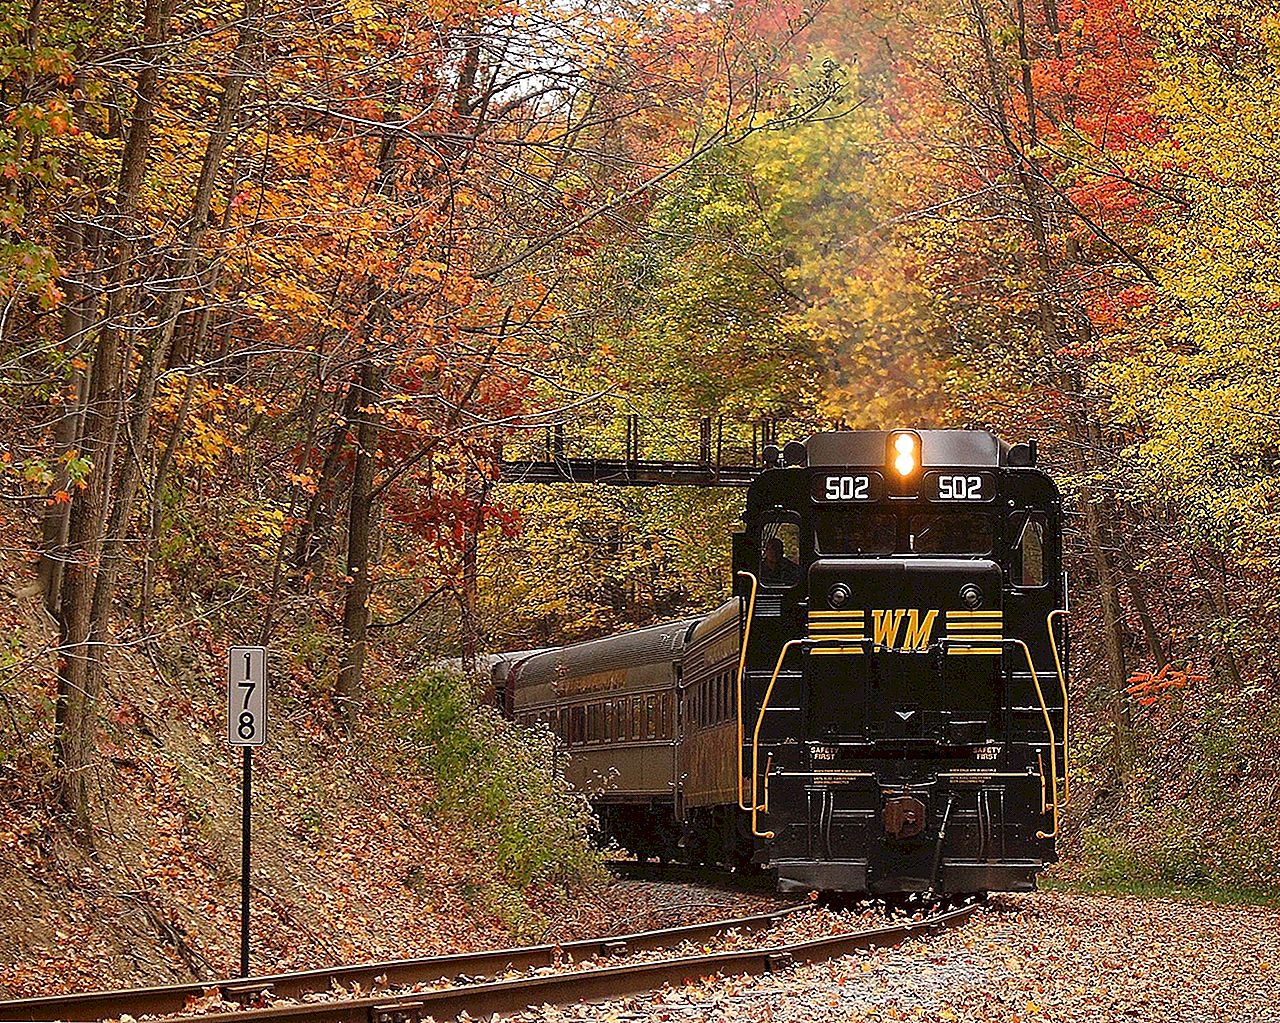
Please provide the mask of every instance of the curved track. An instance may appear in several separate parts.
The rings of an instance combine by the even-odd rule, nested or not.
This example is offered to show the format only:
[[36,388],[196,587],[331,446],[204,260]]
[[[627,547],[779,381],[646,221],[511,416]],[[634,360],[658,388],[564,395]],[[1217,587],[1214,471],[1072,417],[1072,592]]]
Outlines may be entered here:
[[[236,1012],[225,1017],[240,1023],[287,1020],[297,1023],[409,1023],[420,1020],[452,1020],[465,1013],[475,1017],[522,1010],[529,1006],[611,998],[688,982],[714,974],[761,974],[800,962],[824,960],[859,949],[896,944],[965,922],[977,906],[969,905],[921,919],[797,942],[763,945],[748,949],[660,959],[496,981],[474,982],[472,976],[558,965],[565,960],[674,947],[686,942],[706,940],[727,929],[758,931],[805,907],[791,907],[768,914],[589,941],[414,960],[406,960],[202,985],[187,985],[25,1000],[0,1003],[0,1020],[81,1020],[182,1013],[189,999],[216,989],[230,1000],[251,1000],[266,993],[283,1002],[337,986],[350,990],[389,988],[454,979],[454,985],[436,990],[401,992],[390,990],[363,997],[305,1002],[294,1001]],[[209,1022],[210,1014],[170,1016],[170,1023]]]
[[527,971],[600,956],[673,947],[687,941],[704,941],[730,929],[751,932],[767,928],[786,916],[807,907],[794,904],[768,913],[603,938],[430,957],[385,961],[249,978],[52,996],[0,1002],[0,1022],[53,1020],[86,1021],[132,1016],[182,1013],[190,1001],[217,991],[227,1001],[255,1000],[264,993],[276,999],[298,999],[308,994],[339,988],[350,990],[389,988],[449,980],[493,976],[510,971]]

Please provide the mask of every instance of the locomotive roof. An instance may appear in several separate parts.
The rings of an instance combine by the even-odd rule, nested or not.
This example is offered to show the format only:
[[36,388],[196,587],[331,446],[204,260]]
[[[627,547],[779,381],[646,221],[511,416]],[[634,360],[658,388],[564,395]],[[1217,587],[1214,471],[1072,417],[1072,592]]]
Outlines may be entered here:
[[567,678],[639,666],[670,659],[682,649],[686,634],[705,616],[699,616],[631,631],[615,636],[586,641],[560,648],[553,648],[531,656],[519,665],[517,685],[521,686],[543,684]]
[[[920,438],[921,465],[932,467],[964,466],[969,467],[997,467],[1004,464],[1010,446],[988,431],[978,430],[940,429],[914,431]],[[812,434],[804,443],[808,466],[879,466],[885,462],[887,445],[892,431],[840,431]]]

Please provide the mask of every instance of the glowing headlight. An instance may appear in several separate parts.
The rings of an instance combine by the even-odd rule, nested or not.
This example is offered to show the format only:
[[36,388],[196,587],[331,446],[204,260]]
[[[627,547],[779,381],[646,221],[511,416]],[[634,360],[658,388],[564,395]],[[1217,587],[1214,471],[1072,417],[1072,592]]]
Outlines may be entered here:
[[900,476],[910,476],[916,471],[918,464],[917,448],[918,440],[914,434],[904,432],[893,436],[891,444],[891,452],[893,456],[893,467]]

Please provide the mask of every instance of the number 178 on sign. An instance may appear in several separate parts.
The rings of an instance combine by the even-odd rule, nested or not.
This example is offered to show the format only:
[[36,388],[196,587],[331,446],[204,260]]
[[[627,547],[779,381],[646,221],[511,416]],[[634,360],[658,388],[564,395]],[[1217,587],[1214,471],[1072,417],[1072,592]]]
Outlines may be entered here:
[[230,649],[228,657],[228,738],[232,746],[256,746],[265,743],[267,726],[266,677],[266,650],[262,647],[235,646]]

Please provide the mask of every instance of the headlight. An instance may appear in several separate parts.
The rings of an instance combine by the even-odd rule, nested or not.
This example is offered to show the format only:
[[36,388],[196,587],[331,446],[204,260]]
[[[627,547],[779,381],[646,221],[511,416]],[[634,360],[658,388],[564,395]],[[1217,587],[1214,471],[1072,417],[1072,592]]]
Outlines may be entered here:
[[908,476],[915,472],[918,466],[918,448],[919,442],[917,436],[912,433],[902,432],[893,435],[891,439],[891,449],[893,453],[893,466],[900,476]]

